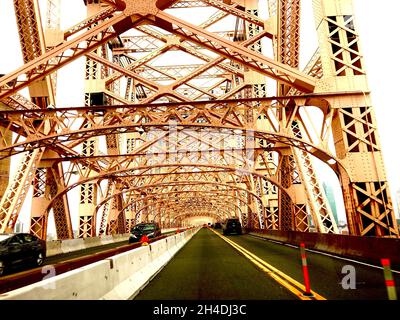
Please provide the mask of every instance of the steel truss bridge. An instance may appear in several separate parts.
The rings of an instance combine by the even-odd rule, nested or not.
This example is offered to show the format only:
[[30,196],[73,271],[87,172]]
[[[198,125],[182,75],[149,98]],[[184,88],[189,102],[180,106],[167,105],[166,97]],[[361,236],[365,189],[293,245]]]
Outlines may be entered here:
[[[133,225],[143,221],[158,221],[163,228],[188,226],[203,216],[217,221],[237,216],[246,228],[253,229],[329,233],[338,234],[338,228],[315,166],[315,158],[323,162],[339,177],[350,236],[398,237],[398,230],[389,190],[367,78],[351,1],[315,0],[313,6],[318,48],[304,68],[300,68],[300,0],[85,0],[88,18],[65,30],[60,29],[60,0],[47,0],[47,8],[39,8],[37,0],[13,0],[24,65],[0,78],[0,164],[1,170],[0,233],[12,232],[25,202],[31,201],[30,232],[46,240],[49,217],[53,213],[58,239],[73,239],[72,212],[79,215],[79,238],[127,233]],[[66,88],[57,87],[57,71],[80,57],[85,57],[85,70],[81,71],[85,81],[84,106],[56,107],[56,93]],[[10,163],[15,158],[22,159],[15,172],[10,172]],[[77,189],[80,196],[72,202],[68,194]],[[19,92],[28,88],[29,99]],[[33,198],[26,197],[33,187]]]

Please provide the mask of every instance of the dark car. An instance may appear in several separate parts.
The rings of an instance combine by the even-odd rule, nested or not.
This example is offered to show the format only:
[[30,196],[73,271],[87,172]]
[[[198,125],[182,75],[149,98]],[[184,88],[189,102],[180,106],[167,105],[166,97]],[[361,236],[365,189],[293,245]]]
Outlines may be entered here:
[[225,235],[235,233],[240,235],[242,232],[241,224],[238,218],[230,218],[225,221],[223,225],[223,234]]
[[222,224],[220,222],[216,222],[213,227],[215,228],[213,229],[221,229],[222,228]]
[[143,235],[145,235],[149,238],[154,238],[160,236],[161,236],[161,230],[158,224],[159,223],[140,223],[135,226],[131,229],[131,233],[129,239],[129,243],[139,242]]
[[30,234],[24,233],[15,233],[13,234],[0,234],[0,276],[3,275],[6,270],[31,264],[37,266],[41,266],[43,263],[46,256],[46,242]]

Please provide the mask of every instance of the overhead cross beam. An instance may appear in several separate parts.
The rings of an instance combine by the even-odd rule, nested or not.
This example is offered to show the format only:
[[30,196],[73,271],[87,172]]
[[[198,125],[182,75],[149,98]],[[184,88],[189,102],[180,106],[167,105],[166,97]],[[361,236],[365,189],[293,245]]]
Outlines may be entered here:
[[[164,12],[160,12],[156,17],[155,23],[163,26],[167,31],[180,36],[192,42],[197,43],[214,52],[229,59],[236,61],[252,69],[268,76],[276,80],[294,87],[305,93],[313,92],[316,82],[313,78],[308,76],[293,68],[275,61],[251,50],[236,45],[230,41],[226,40],[196,26],[168,14]],[[150,23],[154,22],[147,18]]]
[[7,97],[29,85],[34,81],[39,79],[57,70],[81,56],[92,51],[101,45],[116,37],[119,34],[127,30],[133,26],[133,21],[122,14],[117,14],[108,19],[71,40],[68,40],[35,59],[27,63],[22,67],[1,78],[0,79],[0,100]]

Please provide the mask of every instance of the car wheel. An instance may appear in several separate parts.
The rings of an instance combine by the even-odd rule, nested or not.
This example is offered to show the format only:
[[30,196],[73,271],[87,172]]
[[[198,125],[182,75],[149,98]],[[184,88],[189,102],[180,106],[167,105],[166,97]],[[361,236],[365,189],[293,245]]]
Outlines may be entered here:
[[37,266],[41,266],[44,262],[44,256],[42,252],[39,252],[36,257],[35,262]]
[[0,276],[2,276],[3,275],[5,270],[5,266],[3,261],[0,261]]

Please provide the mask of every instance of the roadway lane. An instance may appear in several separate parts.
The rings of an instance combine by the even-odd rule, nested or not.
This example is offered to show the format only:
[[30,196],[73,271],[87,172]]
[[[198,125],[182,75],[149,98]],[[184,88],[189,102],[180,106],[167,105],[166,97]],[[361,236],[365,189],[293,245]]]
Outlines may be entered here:
[[[307,251],[306,253],[310,277],[311,289],[317,292],[329,300],[387,300],[388,298],[383,274],[383,270],[369,266],[324,255]],[[275,243],[248,235],[238,236],[232,235],[227,237],[296,280],[303,283],[303,276],[301,262],[300,252],[299,248],[295,248]],[[353,266],[355,270],[356,282],[356,289],[351,289],[345,290],[342,286],[342,280],[348,273],[342,273],[343,266]],[[400,292],[400,277],[398,273],[393,273],[397,287],[397,292]]]
[[[226,238],[255,256],[293,279],[285,282],[286,286],[281,285],[264,272],[245,256],[245,250],[241,253],[212,230],[202,229],[149,284],[135,299],[186,300],[216,300],[220,299],[227,300],[265,300],[298,299],[288,288],[296,281],[303,284],[303,276],[299,249],[265,240],[249,235],[231,235]],[[311,285],[311,289],[323,298],[330,300],[388,300],[382,269],[307,251],[307,256]],[[342,285],[342,281],[348,273],[342,273],[344,266],[353,266],[355,271],[355,289],[345,289]],[[395,282],[399,293],[400,275],[394,272]],[[219,230],[218,234],[222,236]]]
[[208,229],[203,228],[185,245],[154,279],[134,299],[139,300],[245,300],[296,299],[295,295],[268,276],[231,246]]

